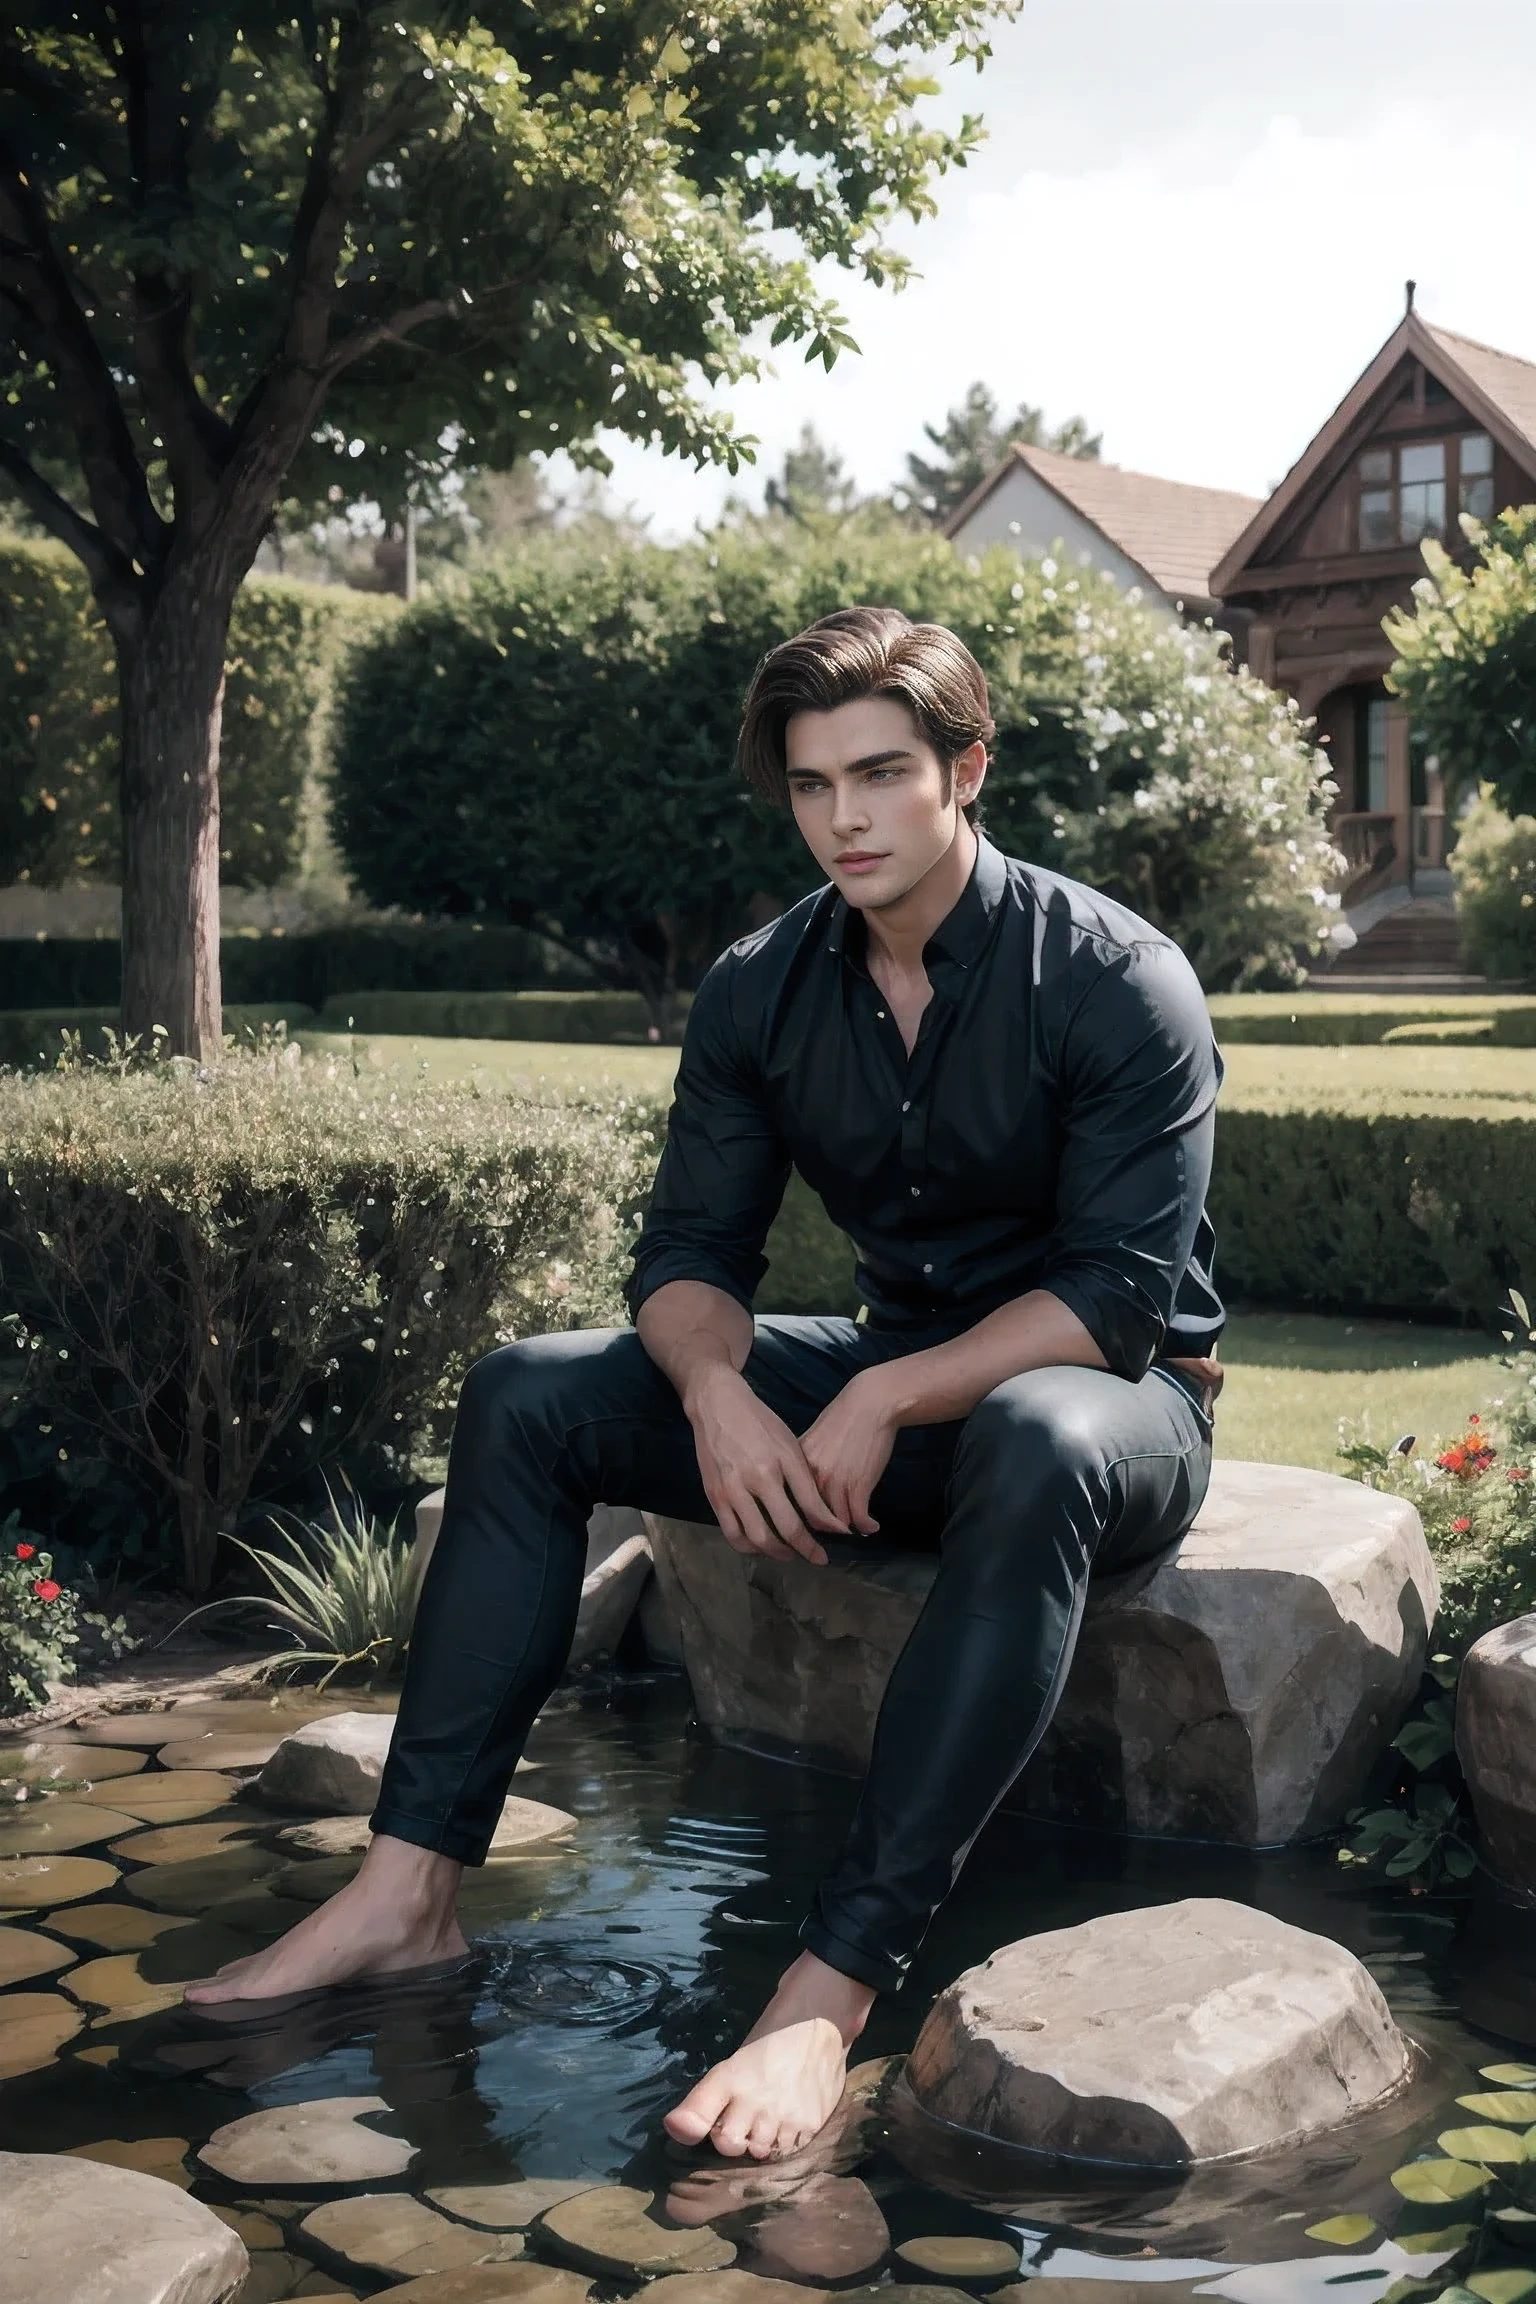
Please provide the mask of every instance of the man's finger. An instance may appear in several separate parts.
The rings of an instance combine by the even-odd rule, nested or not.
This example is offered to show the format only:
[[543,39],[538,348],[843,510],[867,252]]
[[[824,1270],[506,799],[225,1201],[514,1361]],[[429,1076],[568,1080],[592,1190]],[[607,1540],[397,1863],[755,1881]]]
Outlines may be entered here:
[[[766,1489],[758,1501],[771,1520],[780,1539],[794,1554],[819,1566],[826,1564],[826,1554],[814,1536],[805,1526],[795,1499],[783,1484]],[[780,1479],[788,1477],[787,1466]]]
[[751,1549],[766,1557],[782,1560],[794,1559],[796,1553],[772,1525],[760,1499],[750,1491],[745,1491],[737,1510],[741,1527]]
[[845,1517],[840,1517],[815,1469],[803,1453],[798,1452],[786,1458],[783,1468],[783,1478],[805,1525],[827,1533],[848,1536],[850,1531]]

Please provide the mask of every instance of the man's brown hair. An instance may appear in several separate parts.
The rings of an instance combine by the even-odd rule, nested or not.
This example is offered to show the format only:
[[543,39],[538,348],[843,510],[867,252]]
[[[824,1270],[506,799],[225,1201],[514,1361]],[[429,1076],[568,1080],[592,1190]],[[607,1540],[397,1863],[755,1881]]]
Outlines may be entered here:
[[789,802],[785,739],[788,720],[800,711],[825,711],[866,696],[890,697],[906,705],[949,776],[955,758],[977,741],[989,744],[995,733],[985,677],[978,663],[954,633],[935,623],[914,623],[898,609],[884,606],[856,606],[834,611],[770,651],[759,664],[745,699],[737,763],[750,786],[780,806]]

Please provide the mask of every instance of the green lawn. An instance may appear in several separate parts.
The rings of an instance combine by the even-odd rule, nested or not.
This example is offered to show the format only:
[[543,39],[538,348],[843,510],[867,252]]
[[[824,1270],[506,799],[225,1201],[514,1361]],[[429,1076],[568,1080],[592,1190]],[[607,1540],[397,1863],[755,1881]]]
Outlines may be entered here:
[[668,1094],[678,1061],[677,1048],[504,1040],[334,1034],[305,1030],[292,1034],[309,1054],[325,1053],[345,1061],[354,1059],[371,1075],[456,1081],[480,1080],[498,1087],[515,1087],[535,1094],[542,1086],[563,1093],[610,1089]]

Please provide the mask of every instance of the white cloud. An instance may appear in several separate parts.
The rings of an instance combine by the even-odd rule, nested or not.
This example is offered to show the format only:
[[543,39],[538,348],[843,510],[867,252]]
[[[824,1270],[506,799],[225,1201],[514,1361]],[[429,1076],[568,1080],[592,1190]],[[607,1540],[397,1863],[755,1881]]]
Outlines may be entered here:
[[[751,494],[810,420],[868,489],[892,483],[921,434],[979,375],[1006,404],[1028,397],[1056,417],[1079,411],[1105,433],[1105,455],[1130,467],[1263,494],[1297,455],[1400,317],[1404,277],[1417,277],[1419,307],[1430,320],[1536,358],[1536,280],[1520,253],[1536,243],[1536,180],[1515,136],[1429,95],[1386,102],[1347,127],[1319,132],[1279,115],[1240,134],[1213,118],[1103,166],[1026,170],[1008,190],[971,189],[962,174],[944,188],[940,217],[908,241],[924,277],[899,296],[843,282],[843,299],[863,356],[841,360],[830,376],[780,352],[777,377],[726,395],[740,422],[763,440]],[[715,514],[732,482],[617,442],[614,489],[674,535]]]

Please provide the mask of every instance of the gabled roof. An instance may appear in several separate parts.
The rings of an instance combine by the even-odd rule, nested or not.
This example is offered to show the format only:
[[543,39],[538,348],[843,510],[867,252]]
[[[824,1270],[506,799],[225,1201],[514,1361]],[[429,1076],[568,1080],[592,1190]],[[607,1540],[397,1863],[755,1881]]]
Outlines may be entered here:
[[1519,464],[1536,479],[1536,365],[1429,324],[1411,309],[1293,466],[1213,570],[1212,585],[1218,595],[1229,592],[1314,482],[1326,483],[1351,453],[1355,436],[1373,410],[1373,404],[1405,359],[1413,355]]
[[1211,572],[1216,562],[1260,507],[1260,499],[1124,470],[1116,465],[1014,442],[1008,454],[944,524],[944,533],[952,538],[1019,463],[1136,565],[1153,584],[1171,597],[1213,598]]

